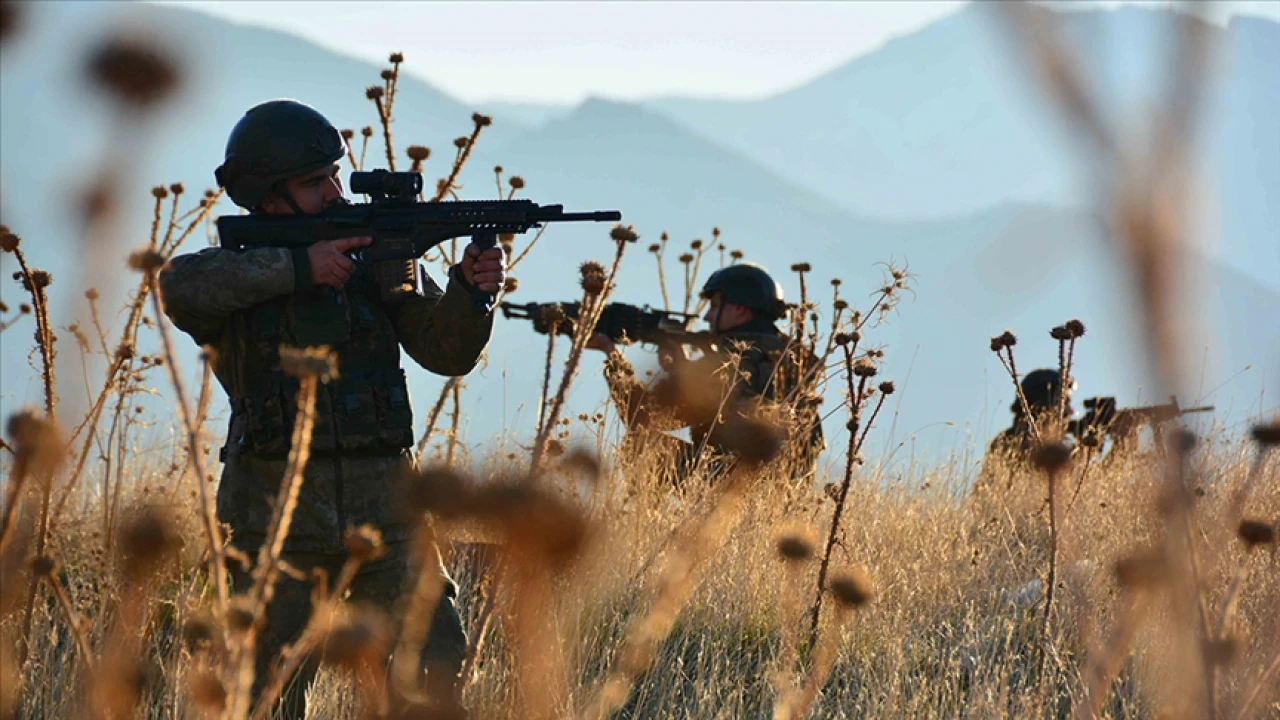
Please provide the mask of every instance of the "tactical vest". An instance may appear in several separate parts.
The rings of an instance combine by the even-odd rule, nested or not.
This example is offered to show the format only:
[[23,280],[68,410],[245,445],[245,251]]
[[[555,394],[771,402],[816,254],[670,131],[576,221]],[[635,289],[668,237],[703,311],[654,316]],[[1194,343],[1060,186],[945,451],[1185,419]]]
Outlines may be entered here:
[[369,269],[360,264],[341,293],[321,286],[273,299],[238,314],[237,323],[242,355],[240,366],[233,372],[243,372],[240,397],[231,397],[233,411],[232,428],[239,428],[239,438],[228,438],[239,445],[241,452],[260,457],[283,457],[289,450],[297,407],[298,379],[284,375],[280,365],[279,349],[282,345],[294,347],[330,346],[337,354],[338,377],[319,386],[311,448],[313,453],[395,453],[413,444],[412,414],[394,326],[379,301],[378,289]]

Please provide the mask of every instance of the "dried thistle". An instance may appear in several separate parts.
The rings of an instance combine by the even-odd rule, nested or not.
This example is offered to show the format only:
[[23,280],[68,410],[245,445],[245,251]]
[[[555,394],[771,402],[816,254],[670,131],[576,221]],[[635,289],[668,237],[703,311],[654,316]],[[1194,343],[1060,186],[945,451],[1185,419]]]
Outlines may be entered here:
[[625,242],[634,243],[638,240],[639,236],[631,225],[615,225],[610,232],[611,239],[618,243]]
[[660,253],[661,249],[662,249],[660,244],[654,243],[649,246],[648,251],[649,252],[656,255],[656,254]]
[[366,524],[355,528],[348,528],[344,534],[344,544],[350,556],[362,563],[366,563],[376,559],[382,555],[385,548],[381,534],[375,527]]
[[867,359],[861,359],[856,362],[853,367],[853,373],[856,377],[863,378],[870,378],[875,376],[878,371],[875,365]]
[[366,126],[361,129],[361,133],[362,137],[367,138],[371,138],[374,133],[372,126]]
[[386,81],[389,81],[393,79],[395,75],[394,71],[389,69],[385,69],[380,72],[380,78]]
[[793,264],[790,268],[792,272],[803,273],[812,272],[812,267],[810,263],[804,262],[806,263],[801,263]]
[[806,561],[812,558],[814,553],[814,544],[812,539],[797,533],[789,533],[778,538],[775,547],[778,554],[785,562],[799,562]]
[[475,126],[479,128],[489,127],[492,123],[492,117],[478,113],[473,113],[472,117],[472,121]]
[[151,193],[153,197],[158,200],[162,200],[167,198],[169,194],[167,189],[162,186],[156,186],[152,188]]
[[678,257],[678,261],[683,264],[687,265],[693,262],[695,258],[691,253],[683,253]]
[[1065,325],[1071,339],[1077,339],[1085,335],[1085,326],[1079,319],[1073,319],[1068,321]]
[[20,244],[20,238],[6,227],[0,226],[0,251],[8,253],[12,253],[16,251]]
[[310,348],[292,348],[282,347],[280,351],[280,361],[282,370],[289,376],[301,378],[308,377],[317,377],[322,382],[326,382],[338,376],[337,357],[328,347]]
[[140,582],[155,571],[159,565],[182,542],[168,519],[154,508],[147,508],[124,525],[120,535],[119,546],[121,550],[124,575],[135,582]]
[[690,248],[695,251],[701,250],[703,246],[703,241],[700,239],[694,239],[690,244]]
[[1250,433],[1255,441],[1264,448],[1270,448],[1280,445],[1280,419],[1267,424],[1260,424],[1253,426]]
[[890,395],[894,393],[896,388],[894,383],[891,379],[883,382],[879,386],[879,391],[885,395]]
[[420,145],[409,145],[406,151],[408,157],[415,162],[419,162],[419,163],[428,159],[430,154],[430,148]]
[[[339,132],[344,140],[345,141],[350,142],[354,137],[355,133],[353,129],[344,129]],[[207,193],[205,197],[210,197]]]
[[512,176],[508,181],[509,185],[512,190],[519,190],[525,188],[525,180],[520,176]]
[[514,277],[504,277],[503,294],[509,295],[515,292],[518,288],[518,280]]
[[164,255],[154,250],[141,250],[130,253],[128,260],[129,267],[134,270],[141,272],[147,273],[155,271],[164,266],[166,261]]
[[1053,473],[1059,471],[1069,462],[1071,455],[1071,449],[1062,443],[1047,443],[1036,448],[1032,455],[1032,464],[1043,472]]
[[839,603],[850,608],[860,607],[870,601],[874,595],[873,586],[869,575],[863,570],[859,568],[852,568],[844,573],[833,577],[830,584],[830,590]]
[[458,149],[461,150],[465,149],[469,144],[469,138],[465,136],[461,136],[454,139],[452,144]]
[[365,94],[367,99],[372,100],[380,100],[384,94],[384,87],[377,85],[373,85],[366,88]]
[[1258,546],[1269,545],[1275,543],[1276,537],[1276,531],[1272,525],[1262,521],[1246,519],[1239,524],[1237,533],[1241,540],[1251,549]]
[[1071,339],[1071,335],[1068,329],[1064,326],[1056,326],[1050,330],[1050,334],[1051,338],[1061,341],[1065,341]]
[[735,249],[730,251],[730,256],[732,260],[737,261],[743,259],[744,254],[741,250]]
[[389,56],[389,62],[393,64],[400,64],[404,62],[404,57],[402,52],[392,52]]
[[181,78],[179,70],[173,60],[151,45],[134,38],[111,38],[90,53],[86,72],[95,83],[117,97],[123,104],[143,109],[149,108],[172,93],[180,83]]

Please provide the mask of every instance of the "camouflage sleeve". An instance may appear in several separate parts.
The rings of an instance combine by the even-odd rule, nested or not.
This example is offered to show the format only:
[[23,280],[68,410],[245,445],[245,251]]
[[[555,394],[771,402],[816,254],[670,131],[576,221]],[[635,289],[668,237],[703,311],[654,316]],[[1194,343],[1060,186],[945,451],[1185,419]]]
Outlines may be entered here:
[[450,270],[446,289],[442,291],[438,285],[424,274],[421,292],[398,302],[389,310],[401,346],[420,366],[436,374],[454,377],[466,375],[475,367],[490,338],[493,324],[493,312],[483,313],[475,305],[475,296],[460,275],[460,270],[456,266]]
[[173,257],[159,273],[159,286],[164,303],[164,311],[174,324],[201,344],[214,342],[233,313],[292,292],[299,283],[310,283],[310,268],[305,249],[261,248],[244,251],[233,251],[220,248],[207,248],[199,252]]
[[672,430],[684,426],[671,412],[661,412],[651,391],[635,377],[634,369],[621,352],[615,350],[609,354],[605,362],[604,375],[613,401],[625,426],[630,430],[649,428],[657,430]]

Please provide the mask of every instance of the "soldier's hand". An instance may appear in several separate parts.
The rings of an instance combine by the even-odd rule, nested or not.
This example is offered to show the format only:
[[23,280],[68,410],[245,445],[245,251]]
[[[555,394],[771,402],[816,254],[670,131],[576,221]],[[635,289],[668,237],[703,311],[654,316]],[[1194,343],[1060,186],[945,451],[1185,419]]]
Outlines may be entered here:
[[307,251],[310,262],[312,282],[316,285],[325,285],[340,291],[355,270],[355,262],[344,254],[351,250],[367,246],[372,243],[372,237],[357,237],[318,242],[310,246]]
[[499,246],[482,251],[474,244],[467,244],[461,264],[462,273],[467,282],[480,291],[487,293],[497,293],[502,287],[505,279],[506,263],[505,251]]
[[585,345],[586,348],[598,350],[609,354],[615,351],[617,346],[615,342],[607,336],[602,333],[594,332]]

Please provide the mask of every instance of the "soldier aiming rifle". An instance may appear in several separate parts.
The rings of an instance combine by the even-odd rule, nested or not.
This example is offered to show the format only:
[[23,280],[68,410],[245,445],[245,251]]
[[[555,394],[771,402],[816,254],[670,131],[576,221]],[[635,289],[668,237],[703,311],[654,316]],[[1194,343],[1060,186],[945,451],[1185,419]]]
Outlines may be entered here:
[[[166,315],[199,344],[213,347],[212,369],[232,405],[217,499],[217,520],[230,526],[232,546],[253,558],[266,539],[276,492],[286,467],[300,382],[281,368],[280,347],[329,346],[337,358],[338,376],[320,387],[316,400],[312,445],[281,559],[306,576],[320,570],[334,583],[348,555],[343,534],[350,528],[369,524],[381,532],[384,554],[363,564],[350,586],[351,600],[368,602],[393,615],[418,566],[445,575],[440,558],[411,558],[410,539],[414,520],[400,512],[393,480],[412,462],[413,418],[400,350],[422,367],[441,376],[463,376],[474,368],[491,335],[493,300],[504,284],[506,253],[494,244],[497,233],[520,233],[545,222],[620,219],[617,212],[571,214],[525,200],[420,203],[421,176],[416,173],[352,173],[352,188],[373,198],[367,205],[347,202],[338,172],[349,151],[339,131],[314,108],[292,100],[274,100],[252,107],[232,130],[216,180],[248,215],[219,218],[220,246],[173,258],[158,277]],[[462,717],[458,678],[467,642],[455,604],[456,586],[447,576],[420,658],[431,716]],[[312,584],[281,575],[258,640],[252,694],[256,705],[273,665],[306,627],[312,608]],[[449,268],[444,289],[431,280],[417,262],[428,249],[456,236],[471,238],[458,262]],[[300,720],[306,715],[305,694],[319,666],[313,655],[287,685],[274,716]],[[230,574],[234,592],[244,593],[254,584],[251,571],[236,565]]]

